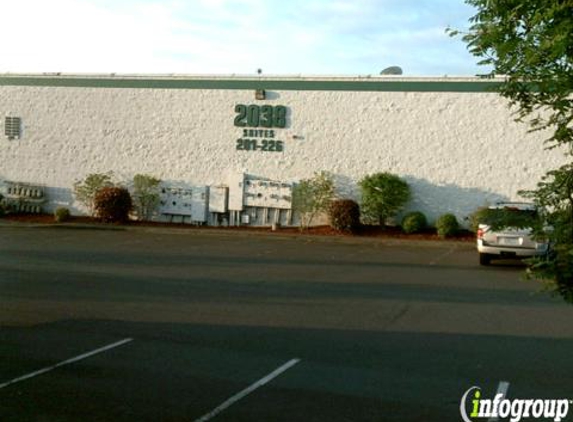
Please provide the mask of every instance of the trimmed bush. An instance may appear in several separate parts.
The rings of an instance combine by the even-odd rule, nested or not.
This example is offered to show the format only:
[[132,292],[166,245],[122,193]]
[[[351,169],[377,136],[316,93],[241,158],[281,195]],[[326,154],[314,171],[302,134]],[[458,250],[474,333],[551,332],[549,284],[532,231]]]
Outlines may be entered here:
[[439,236],[443,238],[453,236],[457,233],[459,229],[459,225],[456,217],[452,214],[444,214],[437,219],[436,226],[437,232]]
[[411,212],[405,215],[403,219],[401,225],[404,232],[408,234],[420,232],[424,230],[427,226],[427,219],[425,215],[421,212],[415,211],[417,212]]
[[339,199],[331,202],[328,210],[328,214],[331,227],[339,231],[353,233],[360,227],[360,209],[358,203],[349,199]]
[[362,197],[361,209],[365,221],[370,222],[375,222],[384,227],[388,218],[393,217],[398,213],[410,198],[410,189],[408,184],[398,176],[387,172],[383,172],[366,176],[358,183],[361,189]]
[[106,222],[126,222],[129,217],[129,213],[132,208],[132,202],[130,194],[126,188],[120,187],[104,187],[97,192],[95,196],[95,203],[94,205],[96,216]]
[[55,210],[54,215],[54,219],[56,223],[59,223],[64,222],[69,220],[71,216],[69,209],[64,207],[60,207]]

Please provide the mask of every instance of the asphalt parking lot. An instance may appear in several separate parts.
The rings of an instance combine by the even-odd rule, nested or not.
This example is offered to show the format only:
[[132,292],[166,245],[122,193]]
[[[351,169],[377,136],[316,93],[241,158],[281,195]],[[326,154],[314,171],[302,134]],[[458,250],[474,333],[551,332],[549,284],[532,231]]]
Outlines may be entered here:
[[521,280],[523,266],[509,262],[486,268],[480,267],[472,244],[449,242],[409,242],[369,239],[323,238],[144,229],[122,231],[4,228],[0,228],[0,421],[333,421],[451,421],[460,420],[460,398],[472,385],[492,396],[505,384],[508,398],[572,398],[573,308],[539,291],[537,283]]

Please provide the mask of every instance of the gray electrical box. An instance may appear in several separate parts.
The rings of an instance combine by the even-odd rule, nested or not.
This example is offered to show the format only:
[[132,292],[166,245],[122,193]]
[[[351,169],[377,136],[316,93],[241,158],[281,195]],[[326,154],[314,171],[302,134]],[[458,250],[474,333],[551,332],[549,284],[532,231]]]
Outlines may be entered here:
[[209,188],[210,187],[204,186],[199,187],[192,188],[191,203],[191,220],[194,222],[205,223],[208,219]]
[[45,191],[43,186],[17,182],[5,181],[5,192],[3,202],[11,212],[28,213],[42,213],[42,206],[46,201]]
[[242,172],[238,174],[234,174],[230,176],[228,181],[229,187],[229,196],[228,207],[230,211],[242,211],[244,207],[244,186],[245,176]]
[[229,188],[225,186],[209,186],[209,213],[225,213],[228,211],[229,193]]
[[292,207],[292,196],[293,184],[244,174],[233,174],[229,179],[229,210],[234,211],[243,211],[245,207],[271,208],[276,209],[290,210]]
[[165,187],[161,187],[160,212],[163,214],[180,215],[191,216],[191,202],[192,190],[188,188],[170,187]]
[[172,218],[179,215],[184,221],[187,216],[192,223],[203,223],[207,222],[208,201],[209,191],[207,186],[193,187],[164,186],[161,187],[160,204],[159,210],[161,214],[169,216]]
[[244,205],[248,207],[255,207],[281,209],[288,210],[292,208],[292,193],[293,185],[289,183],[254,177],[248,175],[243,185],[245,194]]

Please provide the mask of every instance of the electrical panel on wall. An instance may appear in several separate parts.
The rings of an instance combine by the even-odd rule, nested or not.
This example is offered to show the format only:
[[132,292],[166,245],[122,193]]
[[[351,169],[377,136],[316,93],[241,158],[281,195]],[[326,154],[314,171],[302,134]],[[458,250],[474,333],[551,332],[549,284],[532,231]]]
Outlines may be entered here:
[[208,216],[209,189],[210,187],[204,186],[193,188],[192,192],[191,201],[191,220],[195,222],[207,222]]
[[161,188],[160,205],[160,213],[165,215],[189,217],[192,222],[197,222],[202,223],[207,221],[208,199],[208,186],[188,188],[164,186]]
[[160,207],[160,211],[162,214],[185,215],[191,216],[191,203],[192,189],[173,187],[162,187],[161,192]]
[[209,186],[209,213],[225,213],[228,211],[229,193],[229,188],[225,186]]
[[245,174],[241,173],[229,175],[228,181],[229,189],[229,194],[228,207],[230,211],[242,211],[244,207],[244,196]]
[[42,213],[42,206],[46,201],[45,190],[43,186],[18,182],[4,181],[5,193],[0,205],[5,206],[10,212],[31,213]]
[[229,210],[234,211],[243,211],[245,207],[250,207],[271,208],[289,210],[292,208],[292,196],[293,184],[240,173],[232,175],[229,179]]
[[247,175],[244,182],[244,205],[248,207],[256,207],[282,209],[288,210],[292,208],[292,194],[293,184],[289,183],[265,179]]

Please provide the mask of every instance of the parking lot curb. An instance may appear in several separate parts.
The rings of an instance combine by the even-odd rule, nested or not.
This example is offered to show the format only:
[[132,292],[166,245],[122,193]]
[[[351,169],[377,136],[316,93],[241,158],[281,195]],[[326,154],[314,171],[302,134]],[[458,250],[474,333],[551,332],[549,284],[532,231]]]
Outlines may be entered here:
[[148,233],[172,235],[203,236],[236,237],[250,238],[257,237],[298,240],[307,243],[319,243],[370,244],[380,244],[388,246],[408,246],[451,247],[456,245],[462,248],[471,248],[475,247],[474,243],[461,240],[432,240],[409,239],[390,237],[337,235],[322,235],[299,233],[287,233],[279,231],[252,231],[229,228],[222,229],[218,228],[196,227],[186,228],[174,227],[124,226],[109,224],[56,223],[50,224],[17,222],[0,220],[0,229],[43,229],[113,231],[130,231]]
[[0,224],[0,229],[4,228],[13,229],[59,229],[82,230],[93,230],[116,231],[125,231],[126,227],[121,226],[88,224],[66,223],[55,223],[51,224],[33,223],[27,223],[3,221]]

